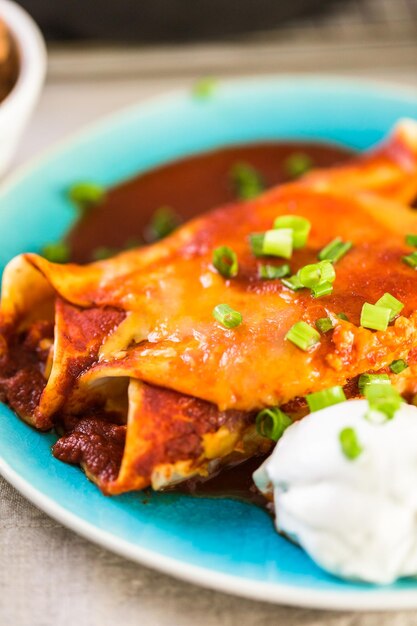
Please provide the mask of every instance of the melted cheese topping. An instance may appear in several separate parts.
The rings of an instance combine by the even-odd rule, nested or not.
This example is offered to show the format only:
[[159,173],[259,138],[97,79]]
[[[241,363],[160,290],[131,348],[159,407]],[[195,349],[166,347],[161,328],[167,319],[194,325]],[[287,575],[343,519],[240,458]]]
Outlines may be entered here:
[[[126,443],[117,479],[101,479],[91,466],[88,471],[107,492],[118,492],[163,483],[162,477],[205,473],[231,455],[243,459],[260,451],[268,442],[252,435],[255,412],[264,407],[293,403],[302,416],[302,398],[309,392],[335,385],[349,385],[360,372],[386,370],[393,359],[406,359],[411,366],[405,374],[392,379],[407,393],[414,392],[417,357],[417,272],[402,262],[402,256],[410,252],[404,235],[417,232],[417,214],[405,205],[417,194],[417,146],[415,126],[409,121],[400,125],[384,146],[341,167],[316,172],[295,183],[280,186],[254,200],[223,207],[190,222],[162,242],[86,266],[53,264],[32,253],[13,259],[4,272],[1,307],[4,342],[36,320],[55,319],[55,336],[51,359],[45,368],[50,377],[39,399],[32,396],[30,410],[21,410],[22,417],[38,428],[50,428],[57,413],[78,417],[98,407],[116,414],[117,424],[126,420]],[[250,252],[249,235],[270,229],[277,215],[298,214],[310,220],[312,227],[307,247],[295,251],[290,262],[293,274],[304,264],[315,262],[320,249],[337,236],[353,242],[353,249],[337,263],[333,294],[316,300],[308,289],[292,292],[279,281],[259,279],[259,260]],[[374,303],[387,291],[404,303],[402,314],[385,332],[374,332],[358,326],[363,302]],[[325,334],[311,351],[305,352],[284,339],[293,324],[301,320],[313,325],[318,318],[342,312],[348,316],[349,322],[339,320],[333,332]],[[231,280],[220,276],[211,263],[214,248],[228,244],[239,257],[239,274]],[[242,314],[243,322],[237,328],[226,329],[212,317],[213,307],[224,302]],[[113,437],[119,451],[122,430],[109,430],[104,423],[100,437],[104,450],[107,438]]]

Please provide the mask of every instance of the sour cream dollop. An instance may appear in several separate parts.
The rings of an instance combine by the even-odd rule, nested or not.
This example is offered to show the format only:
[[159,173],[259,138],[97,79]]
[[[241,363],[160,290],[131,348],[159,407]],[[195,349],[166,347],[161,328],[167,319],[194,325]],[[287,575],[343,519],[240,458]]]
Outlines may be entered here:
[[[417,407],[403,403],[394,418],[381,424],[370,422],[364,417],[368,407],[367,400],[350,400],[313,413],[290,426],[279,441],[273,453],[254,474],[254,480],[260,491],[273,495],[276,514],[276,528],[302,546],[319,565],[328,571],[341,577],[382,584],[390,583],[398,578],[417,574]],[[339,437],[341,429],[352,427],[362,448],[361,454],[354,459],[349,459],[343,452]]]

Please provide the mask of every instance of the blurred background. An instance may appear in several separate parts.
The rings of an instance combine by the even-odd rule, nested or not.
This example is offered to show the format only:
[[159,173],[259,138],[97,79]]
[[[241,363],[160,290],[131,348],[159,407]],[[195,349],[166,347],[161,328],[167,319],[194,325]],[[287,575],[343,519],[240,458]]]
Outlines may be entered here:
[[[48,51],[48,75],[40,100],[20,142],[14,165],[21,164],[68,135],[118,109],[182,87],[189,89],[200,77],[213,76],[221,81],[236,77],[269,74],[323,73],[334,76],[388,81],[393,90],[417,88],[417,0],[17,0],[35,18],[47,39]],[[87,543],[29,505],[0,479],[0,502],[5,506],[0,516],[0,547],[15,569],[5,568],[3,578],[9,585],[1,590],[3,599],[12,599],[13,619],[0,621],[11,626],[74,623],[83,626],[94,624],[203,624],[252,624],[354,626],[364,623],[360,614],[328,614],[263,605],[194,588],[132,564]],[[375,613],[365,620],[368,626],[416,624],[415,614],[385,616]],[[0,157],[9,123],[2,130],[0,110]],[[307,101],[300,103],[300,115],[310,107]]]
[[315,72],[399,81],[405,85],[417,85],[417,0],[112,0],[21,0],[20,4],[36,19],[48,41],[49,67],[47,83],[29,139],[25,146],[25,156],[97,117],[143,98],[193,83],[198,77],[210,75],[218,78],[266,73]]
[[25,0],[20,3],[28,9],[41,26],[45,35],[52,41],[69,40],[95,40],[139,44],[160,42],[185,42],[243,37],[253,34],[258,40],[268,35],[285,39],[300,30],[306,34],[310,31],[320,34],[320,26],[325,27],[322,36],[362,39],[373,38],[377,39],[415,37],[416,0],[151,0],[147,1],[129,0],[116,0],[112,2],[100,0],[73,0],[59,3],[53,0]]

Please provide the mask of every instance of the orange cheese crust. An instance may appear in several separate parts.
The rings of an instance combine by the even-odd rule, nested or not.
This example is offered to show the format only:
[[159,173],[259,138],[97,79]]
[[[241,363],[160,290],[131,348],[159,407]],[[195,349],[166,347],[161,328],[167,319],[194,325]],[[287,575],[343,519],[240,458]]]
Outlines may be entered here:
[[[71,415],[75,419],[55,451],[63,459],[68,441],[83,440],[70,460],[82,464],[91,478],[110,494],[152,485],[157,489],[197,474],[203,476],[268,448],[270,443],[256,435],[253,424],[255,413],[263,407],[298,403],[307,393],[335,385],[349,386],[362,372],[386,370],[394,359],[404,359],[414,363],[417,352],[417,272],[402,262],[402,256],[411,251],[404,241],[407,233],[417,233],[417,217],[408,205],[417,193],[417,128],[410,122],[401,124],[384,146],[344,167],[313,173],[300,181],[271,190],[253,201],[223,207],[188,223],[165,241],[86,266],[52,264],[32,253],[14,259],[4,273],[2,303],[3,335],[6,352],[13,336],[27,332],[34,320],[45,319],[45,305],[55,322],[55,335],[49,363],[43,366],[45,386],[35,407],[21,416],[38,428],[47,428]],[[295,251],[290,262],[292,274],[305,264],[316,262],[318,251],[338,235],[353,242],[353,248],[337,265],[333,294],[314,300],[309,290],[293,292],[277,280],[259,279],[259,260],[250,252],[249,234],[270,229],[276,217],[285,214],[302,215],[313,224],[306,248]],[[383,333],[360,328],[360,312],[364,302],[374,303],[387,291],[405,304],[400,317]],[[315,348],[305,353],[284,339],[286,332],[300,319],[314,326],[316,319],[344,311],[350,321],[338,320],[334,331],[323,335]],[[231,246],[239,258],[238,277],[226,280],[212,267],[212,251],[221,244]],[[92,469],[85,452],[95,437],[102,449],[118,448],[120,459],[113,469]],[[212,310],[218,303],[227,303],[243,315],[242,325],[228,330],[213,319]],[[401,375],[392,378],[405,394],[414,392],[414,366]],[[102,427],[101,434],[85,421],[100,411],[118,428]],[[280,265],[283,259],[269,259],[269,263]]]

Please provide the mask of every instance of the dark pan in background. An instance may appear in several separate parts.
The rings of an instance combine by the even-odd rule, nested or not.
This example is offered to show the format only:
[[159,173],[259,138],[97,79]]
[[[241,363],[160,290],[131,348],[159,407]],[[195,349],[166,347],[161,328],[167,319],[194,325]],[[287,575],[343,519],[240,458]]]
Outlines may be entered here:
[[49,40],[69,40],[90,39],[139,43],[162,42],[177,42],[201,40],[214,40],[236,35],[274,28],[291,19],[319,14],[330,5],[345,3],[350,0],[20,0],[20,4],[28,10],[38,23]]

